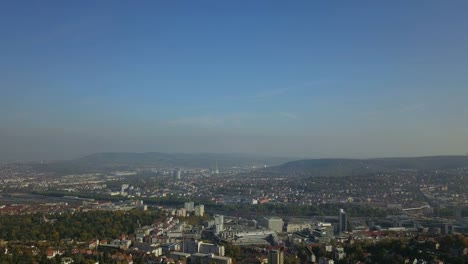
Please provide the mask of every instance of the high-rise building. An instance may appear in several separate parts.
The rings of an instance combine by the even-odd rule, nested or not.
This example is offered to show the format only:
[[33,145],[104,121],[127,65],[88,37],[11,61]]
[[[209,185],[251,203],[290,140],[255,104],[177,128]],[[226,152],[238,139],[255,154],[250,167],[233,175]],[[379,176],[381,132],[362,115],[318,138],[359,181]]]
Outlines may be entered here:
[[214,172],[217,176],[219,173],[218,164],[216,161],[215,171]]
[[187,216],[187,212],[186,212],[185,208],[181,208],[176,211],[176,215],[179,216],[185,217]]
[[204,205],[200,204],[201,205],[196,206],[194,210],[195,210],[195,215],[198,216],[204,216]]
[[457,221],[461,223],[463,218],[462,217],[462,213],[461,213],[462,211],[460,206],[461,205],[457,203],[455,206],[455,217],[456,221]]
[[184,205],[184,209],[188,212],[190,212],[194,210],[194,202],[185,202]]
[[177,180],[181,180],[181,171],[180,169],[176,169],[175,171],[174,169],[173,175]]
[[284,264],[284,255],[283,251],[279,250],[272,250],[268,252],[268,264]]
[[346,212],[342,209],[340,209],[339,214],[339,234],[346,232],[348,230],[347,221],[347,216]]
[[223,215],[214,215],[214,219],[215,223],[214,224],[215,230],[215,234],[218,234],[224,231],[224,219]]

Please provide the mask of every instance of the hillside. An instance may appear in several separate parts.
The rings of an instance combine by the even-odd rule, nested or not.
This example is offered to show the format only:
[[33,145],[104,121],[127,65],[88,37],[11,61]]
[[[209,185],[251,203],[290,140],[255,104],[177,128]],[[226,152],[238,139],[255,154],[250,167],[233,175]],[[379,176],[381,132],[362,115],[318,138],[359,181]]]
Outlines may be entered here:
[[310,159],[293,161],[256,172],[262,174],[291,174],[308,175],[322,177],[329,176],[334,177],[338,177],[369,174],[402,169],[425,170],[435,170],[454,169],[468,167],[468,156],[426,156],[428,157],[390,158],[364,159]]

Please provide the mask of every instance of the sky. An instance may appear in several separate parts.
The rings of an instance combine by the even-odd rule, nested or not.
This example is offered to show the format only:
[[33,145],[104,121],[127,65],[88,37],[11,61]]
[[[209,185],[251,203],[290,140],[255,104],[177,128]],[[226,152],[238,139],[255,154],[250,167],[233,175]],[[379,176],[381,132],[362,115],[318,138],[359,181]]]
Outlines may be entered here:
[[0,160],[47,160],[70,159],[97,152],[186,152],[243,153],[316,158],[329,157],[355,158],[436,155],[463,155],[468,153],[468,2],[452,0],[378,1],[128,1],[44,1],[0,0]]

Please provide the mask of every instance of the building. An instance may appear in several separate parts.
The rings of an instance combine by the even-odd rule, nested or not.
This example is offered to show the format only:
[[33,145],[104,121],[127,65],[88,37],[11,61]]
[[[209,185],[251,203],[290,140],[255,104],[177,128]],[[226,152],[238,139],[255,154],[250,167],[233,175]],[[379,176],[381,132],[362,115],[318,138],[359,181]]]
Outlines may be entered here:
[[174,170],[173,174],[174,176],[177,180],[181,180],[181,170],[179,169],[175,169],[177,170]]
[[344,259],[346,255],[344,251],[344,248],[342,247],[335,247],[333,251],[335,260],[340,260]]
[[286,232],[290,233],[295,232],[299,232],[308,229],[312,229],[310,223],[300,222],[291,222],[291,221],[287,223],[286,228]]
[[331,259],[324,257],[320,257],[319,260],[318,264],[334,264],[334,261]]
[[224,256],[225,254],[225,248],[226,247],[213,244],[201,242],[198,242],[198,253],[209,254],[213,254],[219,256]]
[[177,210],[176,214],[177,216],[186,217],[187,213],[185,209],[186,208],[181,208]]
[[184,205],[184,209],[188,212],[190,212],[194,210],[194,202],[185,202]]
[[151,231],[155,229],[154,228],[150,226],[146,226],[138,228],[137,228],[135,232],[136,236],[136,240],[141,242],[145,236],[150,235]]
[[284,223],[282,219],[278,217],[265,217],[260,220],[260,225],[273,231],[278,232],[282,232],[283,230],[283,225]]
[[198,251],[198,244],[196,240],[190,240],[192,239],[186,240],[184,239],[182,243],[182,251],[185,253],[191,253],[189,254],[197,253]]
[[232,259],[228,257],[218,256],[211,254],[195,253],[191,255],[190,259],[191,259],[190,263],[193,264],[213,264],[211,263],[218,264],[232,264]]
[[201,205],[201,204],[195,207],[195,215],[198,216],[204,216],[204,205]]
[[330,242],[333,237],[333,228],[332,224],[328,223],[320,223],[312,230],[312,234],[314,238],[314,241],[320,243],[326,243]]
[[272,250],[267,253],[268,264],[284,264],[284,252],[280,250]]
[[338,233],[341,234],[345,232],[347,232],[348,228],[347,223],[347,216],[346,212],[342,209],[340,209],[339,214],[339,228]]
[[218,234],[224,231],[224,219],[223,215],[214,215],[215,222],[214,224],[214,228],[215,234]]
[[171,252],[176,251],[180,251],[180,244],[178,243],[170,243],[168,244],[163,244],[159,247],[162,249],[163,254],[169,254]]
[[116,239],[112,241],[111,246],[123,249],[125,250],[129,248],[132,243],[132,241],[130,240],[122,240]]
[[184,240],[183,243],[183,247],[182,249],[184,253],[194,254],[195,253],[209,254],[213,254],[217,256],[224,256],[225,254],[225,247],[221,245],[217,245],[200,241],[192,240]]
[[177,261],[181,260],[185,260],[190,257],[190,254],[181,252],[170,252],[170,258],[171,258]]

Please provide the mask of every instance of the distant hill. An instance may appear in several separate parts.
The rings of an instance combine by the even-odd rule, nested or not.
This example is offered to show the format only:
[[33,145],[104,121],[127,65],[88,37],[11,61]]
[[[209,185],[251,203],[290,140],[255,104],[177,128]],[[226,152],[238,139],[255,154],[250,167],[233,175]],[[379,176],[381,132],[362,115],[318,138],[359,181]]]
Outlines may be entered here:
[[264,174],[287,174],[306,175],[322,177],[326,176],[337,177],[360,175],[382,172],[400,169],[429,170],[435,170],[452,169],[468,167],[468,156],[429,156],[425,157],[393,158],[359,159],[310,159],[293,161],[277,166],[271,167],[255,173]]
[[389,168],[398,169],[408,169],[427,170],[431,170],[454,169],[459,168],[468,167],[468,156],[467,155],[463,156],[431,156],[419,157],[397,158],[389,158],[371,159],[370,161],[374,164],[382,166]]
[[242,174],[246,176],[265,176],[286,175],[328,177],[339,177],[371,174],[392,171],[399,169],[430,170],[437,170],[452,169],[468,167],[468,156],[439,156],[365,159],[314,159],[294,160],[290,158],[261,156],[256,155],[201,153],[193,154],[171,153],[150,152],[148,153],[96,153],[72,160],[32,165],[35,169],[42,171],[53,172],[59,175],[75,174],[95,172],[109,169],[116,170],[125,170],[137,167],[188,168],[214,168],[217,163],[219,168],[255,166],[261,168],[265,164],[269,166],[264,169],[259,169],[252,173]]
[[217,164],[220,168],[224,167],[245,166],[262,166],[266,164],[270,166],[277,165],[293,160],[291,158],[259,156],[255,155],[233,154],[199,153],[194,154],[172,153],[149,152],[147,153],[97,153],[89,155],[73,160],[56,163],[54,165],[86,167],[91,168],[116,167],[153,166],[157,167],[206,168],[214,168]]

